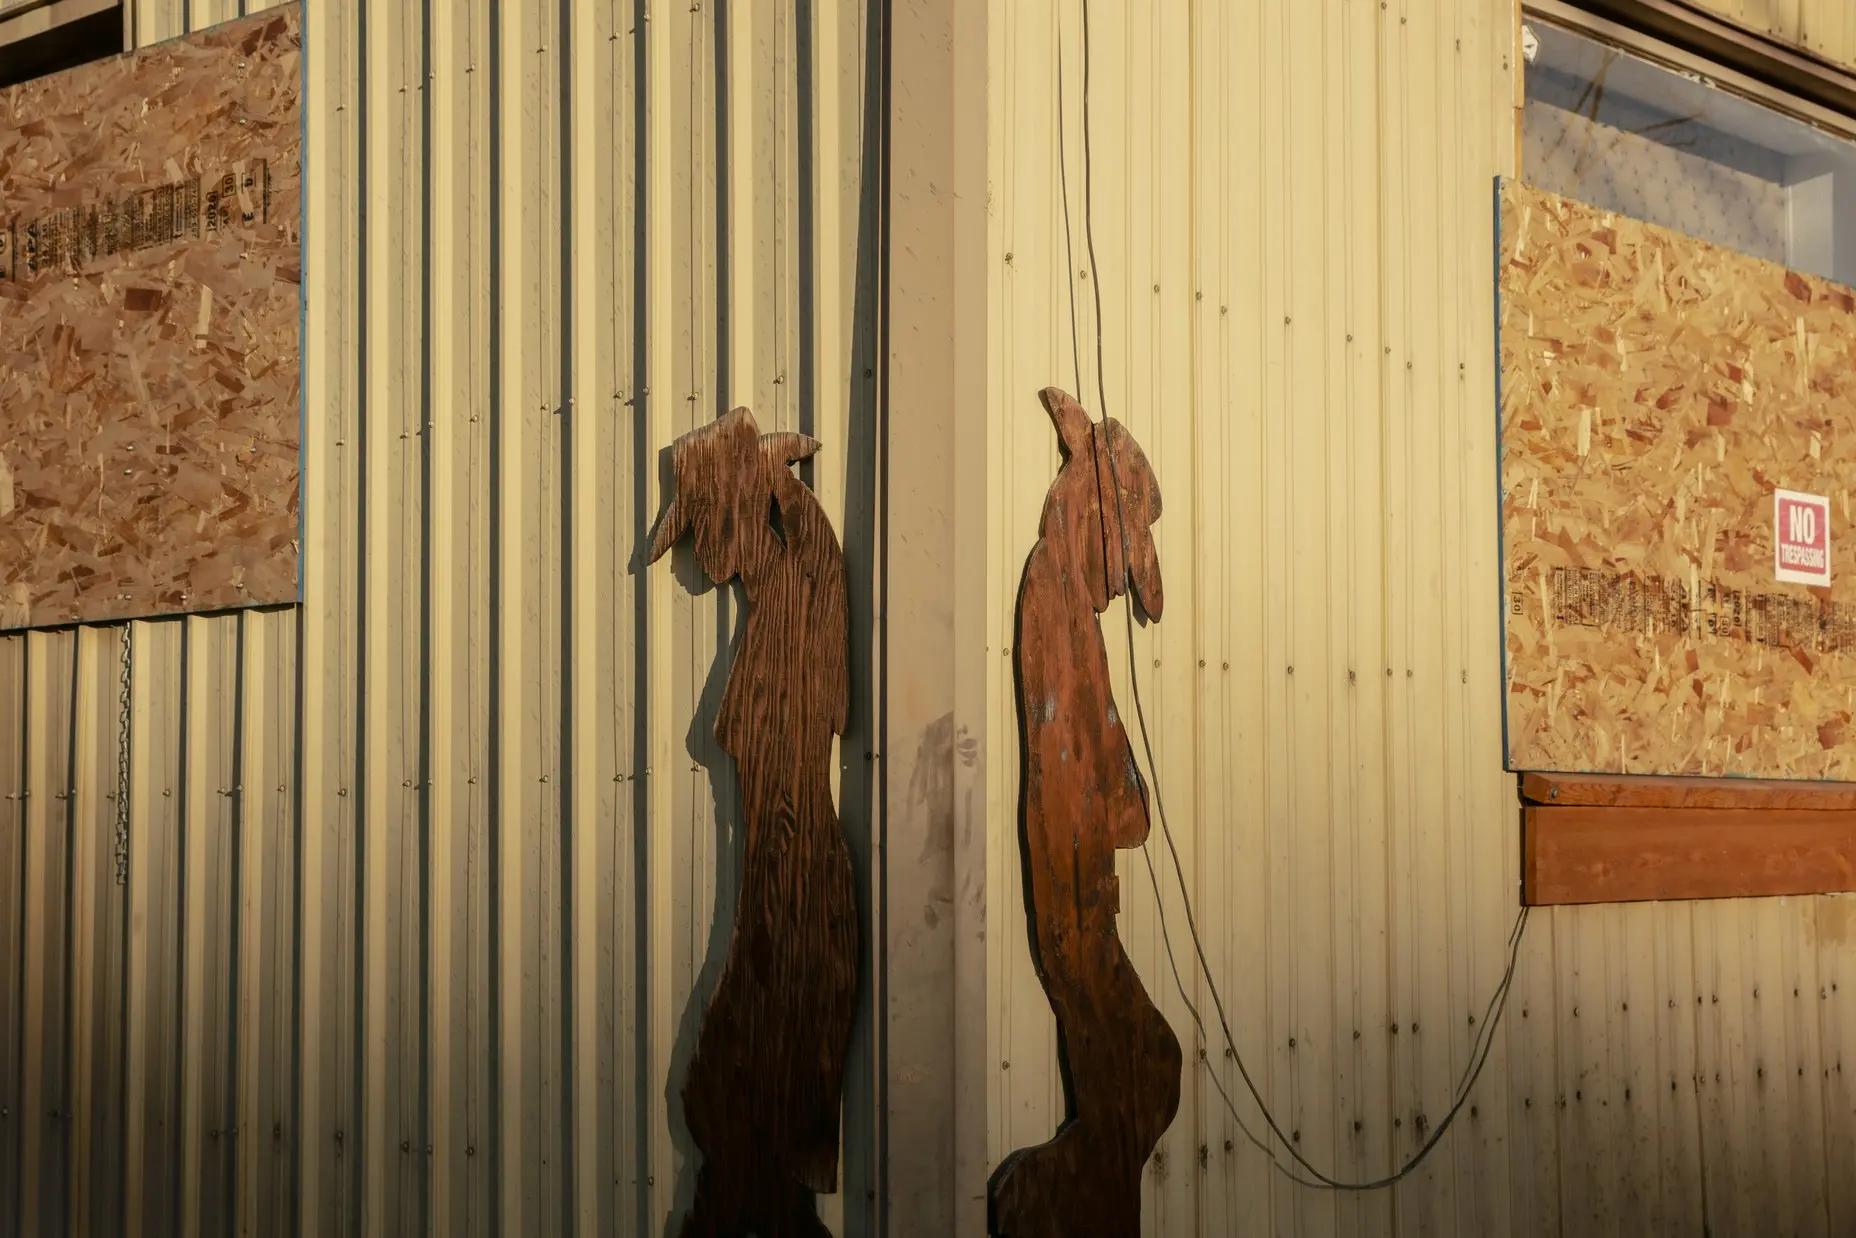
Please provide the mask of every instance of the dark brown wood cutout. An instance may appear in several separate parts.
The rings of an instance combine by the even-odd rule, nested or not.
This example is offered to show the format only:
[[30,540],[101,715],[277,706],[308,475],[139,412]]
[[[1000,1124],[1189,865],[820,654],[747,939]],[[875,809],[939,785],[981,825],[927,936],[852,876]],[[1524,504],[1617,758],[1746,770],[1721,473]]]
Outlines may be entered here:
[[746,840],[737,918],[721,978],[707,1010],[682,1093],[687,1125],[703,1157],[685,1238],[814,1238],[828,1233],[816,1214],[814,1193],[836,1191],[841,1087],[856,991],[859,936],[853,865],[834,810],[829,773],[832,737],[844,731],[848,704],[847,596],[841,549],[824,510],[789,466],[816,453],[819,443],[796,433],[761,435],[746,408],[681,437],[673,446],[674,495],[650,548],[653,563],[688,533],[700,566],[717,585],[739,576],[749,602],[745,629],[721,699],[714,736],[737,763]]
[[[1114,852],[1142,845],[1150,829],[1147,794],[1111,691],[1107,653],[1098,617],[1132,580],[1135,597],[1150,618],[1158,619],[1164,602],[1151,526],[1161,513],[1160,493],[1148,462],[1125,428],[1110,418],[1095,424],[1070,396],[1053,388],[1040,393],[1060,437],[1064,461],[1046,499],[1038,540],[1026,563],[1017,605],[1016,672],[1023,761],[1021,843],[1034,963],[1056,1018],[1067,1115],[1050,1142],[1014,1152],[993,1175],[990,1193],[992,1232],[1002,1238],[1135,1238],[1140,1232],[1140,1178],[1145,1163],[1178,1110],[1182,1052],[1167,1022],[1149,998],[1116,933],[1119,894]],[[1129,553],[1126,573],[1117,522],[1116,482]]]

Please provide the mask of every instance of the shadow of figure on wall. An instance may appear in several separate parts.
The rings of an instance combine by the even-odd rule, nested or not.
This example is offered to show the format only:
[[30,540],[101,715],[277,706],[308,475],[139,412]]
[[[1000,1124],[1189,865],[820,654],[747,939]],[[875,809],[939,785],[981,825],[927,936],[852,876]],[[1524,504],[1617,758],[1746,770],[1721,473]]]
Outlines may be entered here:
[[853,865],[835,813],[830,786],[831,739],[844,731],[848,702],[847,596],[840,545],[820,504],[789,466],[816,453],[820,444],[800,434],[760,434],[750,412],[739,409],[678,439],[673,448],[674,495],[661,520],[649,554],[653,563],[689,533],[701,568],[719,586],[738,576],[749,605],[747,618],[716,718],[715,739],[736,761],[745,844],[732,940],[683,1085],[684,1118],[703,1159],[683,1238],[823,1238],[814,1195],[836,1191],[843,1070],[854,1010],[859,944]]
[[1039,395],[1058,432],[1064,460],[1048,494],[1036,542],[1021,577],[1015,639],[1018,706],[1023,756],[1020,839],[1033,961],[1055,1015],[1067,1117],[1051,1141],[1010,1154],[990,1181],[991,1229],[1000,1238],[1133,1238],[1140,1233],[1140,1179],[1143,1166],[1179,1108],[1182,1059],[1178,1041],[1144,989],[1116,933],[1119,891],[1114,852],[1142,845],[1150,829],[1147,794],[1113,699],[1106,650],[1098,616],[1130,586],[1146,615],[1157,620],[1164,601],[1151,526],[1161,513],[1160,491],[1147,461],[1127,430],[1110,418],[1096,424],[1068,394],[1051,387]]

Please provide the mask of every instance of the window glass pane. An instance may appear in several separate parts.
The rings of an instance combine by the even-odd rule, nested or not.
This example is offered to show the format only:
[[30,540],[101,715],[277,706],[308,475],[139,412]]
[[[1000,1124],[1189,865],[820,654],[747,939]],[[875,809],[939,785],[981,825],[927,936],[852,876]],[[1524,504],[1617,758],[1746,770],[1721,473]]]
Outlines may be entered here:
[[1815,274],[1856,284],[1856,145],[1781,112],[1585,36],[1529,18],[1531,60],[1526,65],[1523,166],[1525,179],[1545,189]]

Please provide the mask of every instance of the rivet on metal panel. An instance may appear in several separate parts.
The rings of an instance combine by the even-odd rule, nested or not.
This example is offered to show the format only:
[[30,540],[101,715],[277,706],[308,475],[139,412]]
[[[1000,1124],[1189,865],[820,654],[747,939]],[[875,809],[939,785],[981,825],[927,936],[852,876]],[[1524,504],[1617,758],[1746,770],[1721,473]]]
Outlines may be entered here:
[[1220,305],[1220,311],[1221,315],[1228,315],[1228,305]]
[[539,782],[545,784],[549,782],[549,775],[544,774],[539,777]]
[[1001,1070],[1010,1070],[1010,1064],[1009,1060],[1001,1060]]
[[348,793],[347,788],[338,788],[338,797],[346,797]]
[[1292,325],[1292,317],[1288,315],[1285,315],[1283,321],[1285,325]]
[[1161,286],[1157,283],[1153,285],[1153,292],[1157,294],[1161,291]]

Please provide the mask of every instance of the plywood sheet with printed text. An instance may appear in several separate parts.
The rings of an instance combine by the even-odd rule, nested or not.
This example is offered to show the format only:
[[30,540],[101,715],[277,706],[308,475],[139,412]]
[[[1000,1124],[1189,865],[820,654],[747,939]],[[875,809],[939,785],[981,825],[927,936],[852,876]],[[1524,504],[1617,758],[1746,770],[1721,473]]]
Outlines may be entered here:
[[[1500,185],[1499,303],[1507,754],[1511,769],[1834,780],[1856,778],[1856,532],[1850,528],[1850,492],[1856,488],[1856,296],[1847,288],[1509,181]],[[1781,491],[1827,500],[1824,508],[1782,501]],[[1829,571],[1829,585],[1798,583]]]
[[296,601],[297,595],[300,282],[300,10],[293,5],[0,92],[0,628],[32,627]]

